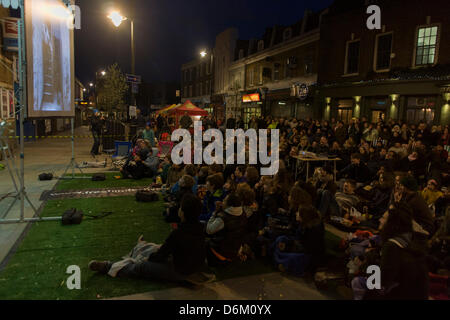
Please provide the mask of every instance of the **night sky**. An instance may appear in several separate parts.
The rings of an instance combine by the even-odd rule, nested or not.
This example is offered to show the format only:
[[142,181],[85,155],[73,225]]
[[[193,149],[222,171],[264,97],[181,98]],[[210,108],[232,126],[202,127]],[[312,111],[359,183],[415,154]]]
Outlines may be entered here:
[[117,61],[123,72],[129,73],[131,69],[130,23],[126,20],[117,30],[107,17],[112,8],[118,8],[124,16],[134,16],[136,44],[136,73],[143,76],[145,82],[179,82],[181,65],[197,57],[201,49],[208,49],[214,47],[216,35],[227,28],[234,27],[239,29],[241,39],[260,38],[267,27],[275,25],[290,25],[301,19],[305,9],[319,10],[325,8],[333,2],[332,0],[231,0],[224,1],[203,0],[76,0],[76,4],[80,6],[82,15],[82,29],[75,31],[75,53],[77,77],[86,85],[93,80],[96,72]]

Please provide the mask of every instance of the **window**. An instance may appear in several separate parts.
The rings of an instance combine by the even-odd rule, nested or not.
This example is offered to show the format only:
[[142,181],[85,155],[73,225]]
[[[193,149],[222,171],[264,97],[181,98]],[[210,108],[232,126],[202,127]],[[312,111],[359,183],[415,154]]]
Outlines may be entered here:
[[346,65],[345,74],[357,74],[359,69],[359,64],[360,44],[360,40],[356,41],[348,42],[347,44]]
[[350,100],[339,100],[338,103],[338,112],[337,119],[342,121],[346,124],[348,124],[352,118],[353,116],[353,100],[348,99]]
[[240,60],[244,58],[244,51],[245,50],[241,49],[239,51],[239,60]]
[[416,46],[415,59],[415,65],[418,66],[433,64],[436,62],[437,53],[438,35],[438,26],[433,26],[429,27],[422,27],[418,29]]
[[281,64],[279,63],[275,63],[274,66],[274,81],[280,80]]
[[264,40],[260,40],[258,43],[258,51],[260,51],[264,50]]
[[313,58],[312,56],[308,56],[304,58],[305,71],[305,75],[311,75],[313,72]]
[[264,69],[263,66],[260,66],[259,69],[259,84],[263,84]]
[[391,68],[391,63],[392,41],[393,37],[392,33],[377,36],[376,50],[377,50],[375,58],[376,59],[375,64],[375,70],[387,70]]
[[291,39],[292,35],[292,29],[290,28],[288,28],[284,30],[283,35],[283,40],[286,41],[290,39]]
[[421,121],[425,121],[427,123],[432,123],[435,118],[436,104],[437,100],[435,96],[431,96],[423,97],[420,96],[416,97],[408,97],[407,104],[407,122],[417,124]]
[[253,68],[249,70],[249,85],[252,86],[254,85],[254,78],[253,73],[254,75],[254,70]]

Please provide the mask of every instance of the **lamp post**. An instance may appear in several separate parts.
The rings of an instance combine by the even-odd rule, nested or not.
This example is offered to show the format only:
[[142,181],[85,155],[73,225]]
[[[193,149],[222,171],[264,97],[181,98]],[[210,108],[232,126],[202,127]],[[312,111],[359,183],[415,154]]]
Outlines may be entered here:
[[[134,30],[134,21],[133,19],[129,19],[131,24],[131,72],[134,76],[135,74],[135,49]],[[128,18],[123,16],[117,11],[113,11],[108,17],[117,28],[123,23],[121,22],[128,20]],[[135,106],[136,104],[135,95],[132,88],[132,101]]]
[[[210,85],[210,108],[212,104],[213,90],[213,62],[214,56],[212,50],[210,54],[211,59],[210,64],[210,72],[211,76]],[[206,51],[207,50],[204,50],[200,52],[200,55],[203,60],[208,54]],[[214,114],[214,111],[213,112]]]

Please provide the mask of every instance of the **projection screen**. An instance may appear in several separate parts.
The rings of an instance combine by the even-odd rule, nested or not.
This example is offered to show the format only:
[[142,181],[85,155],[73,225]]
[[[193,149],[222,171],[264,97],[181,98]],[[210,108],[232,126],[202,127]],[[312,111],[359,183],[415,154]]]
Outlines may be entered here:
[[75,117],[74,102],[74,64],[73,41],[73,30],[68,23],[71,17],[71,13],[61,0],[25,0],[25,21],[27,57],[27,75],[28,117],[34,118],[51,117]]

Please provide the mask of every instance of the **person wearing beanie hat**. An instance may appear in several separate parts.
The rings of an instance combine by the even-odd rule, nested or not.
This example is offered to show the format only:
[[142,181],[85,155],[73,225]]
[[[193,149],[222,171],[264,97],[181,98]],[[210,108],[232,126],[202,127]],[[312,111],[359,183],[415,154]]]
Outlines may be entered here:
[[434,205],[437,200],[443,196],[443,194],[438,188],[438,184],[436,180],[432,179],[430,181],[429,179],[427,186],[421,193],[422,196],[429,206]]
[[149,151],[148,149],[142,149],[138,151],[134,157],[133,161],[130,161],[120,170],[124,179],[132,179],[139,180],[145,177],[145,175],[147,168],[144,162],[147,158]]

